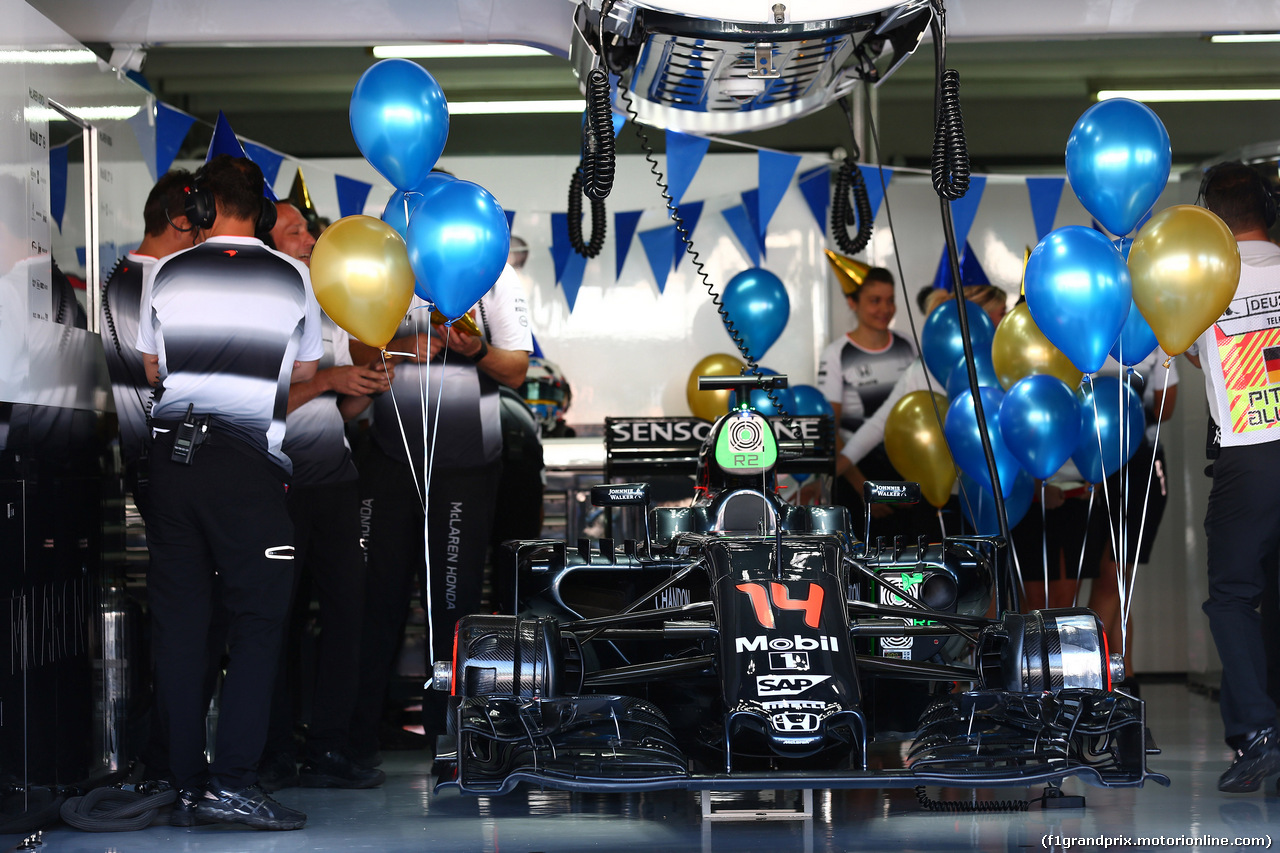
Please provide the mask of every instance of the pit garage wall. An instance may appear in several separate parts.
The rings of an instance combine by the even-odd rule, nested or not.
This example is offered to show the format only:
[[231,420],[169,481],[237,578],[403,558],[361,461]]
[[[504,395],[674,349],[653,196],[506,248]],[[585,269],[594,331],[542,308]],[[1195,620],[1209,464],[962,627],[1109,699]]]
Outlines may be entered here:
[[[7,52],[0,64],[0,336],[0,588],[9,628],[0,634],[0,776],[33,784],[74,783],[103,770],[103,757],[120,746],[93,719],[103,717],[108,701],[102,676],[111,668],[118,676],[129,662],[101,660],[103,587],[120,555],[123,518],[110,395],[96,321],[85,311],[86,291],[77,291],[58,323],[58,285],[50,275],[50,252],[70,261],[65,272],[83,275],[74,243],[55,224],[50,207],[49,144],[81,132],[45,113],[51,99],[74,109],[105,105],[145,107],[143,91],[92,64],[58,65],[28,62]],[[115,261],[116,244],[140,237],[142,200],[149,186],[137,136],[124,121],[94,121],[100,159],[92,176],[100,225],[95,251],[104,275]],[[81,47],[23,2],[0,0],[4,51],[67,51]],[[85,233],[84,187],[79,186],[65,212],[64,227]],[[130,169],[145,176],[143,184],[122,180]]]

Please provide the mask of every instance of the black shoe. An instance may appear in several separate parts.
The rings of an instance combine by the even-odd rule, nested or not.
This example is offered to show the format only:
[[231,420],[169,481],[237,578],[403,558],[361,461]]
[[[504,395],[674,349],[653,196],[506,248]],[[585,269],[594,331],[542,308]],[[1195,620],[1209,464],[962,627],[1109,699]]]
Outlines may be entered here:
[[197,818],[217,822],[242,824],[256,828],[272,830],[294,830],[304,828],[307,815],[279,804],[256,785],[237,790],[230,790],[211,784],[197,804],[195,810]]
[[271,793],[286,788],[299,786],[299,776],[296,758],[291,754],[280,752],[265,754],[259,764],[258,775],[258,784],[265,791]]
[[382,753],[376,749],[365,751],[349,749],[348,755],[352,763],[360,767],[370,769],[378,767],[383,764],[384,760]]
[[203,789],[185,789],[179,791],[172,806],[169,822],[171,826],[182,827],[188,827],[207,822],[199,819],[196,813],[197,804],[204,797]]
[[1218,787],[1220,791],[1234,793],[1248,793],[1258,790],[1267,777],[1280,772],[1280,733],[1273,725],[1257,732],[1246,735],[1239,739],[1243,745],[1237,747],[1236,756],[1232,764],[1220,777]]
[[380,786],[386,780],[383,771],[361,766],[354,762],[341,752],[332,751],[305,761],[300,771],[300,783],[303,787],[316,788],[335,788],[362,789]]

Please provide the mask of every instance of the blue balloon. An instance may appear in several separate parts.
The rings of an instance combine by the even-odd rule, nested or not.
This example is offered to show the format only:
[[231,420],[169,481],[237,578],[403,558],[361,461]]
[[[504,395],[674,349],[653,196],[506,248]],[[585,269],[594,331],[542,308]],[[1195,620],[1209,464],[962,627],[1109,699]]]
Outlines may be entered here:
[[1116,341],[1109,351],[1110,356],[1127,366],[1133,366],[1145,360],[1158,347],[1158,339],[1134,302],[1130,308],[1128,315]]
[[433,172],[414,190],[396,190],[389,199],[381,216],[382,221],[394,228],[401,237],[407,239],[408,222],[419,206],[431,195],[440,188],[456,179],[442,172]]
[[[962,472],[960,478],[962,516],[973,526],[978,535],[997,535],[1001,533],[992,492]],[[1005,502],[1006,517],[1011,530],[1023,518],[1031,507],[1035,490],[1035,480],[1026,470],[1020,470],[1015,478],[1012,492]]]
[[[993,491],[983,450],[972,394],[966,389],[952,399],[945,418],[944,431],[952,456],[958,466],[980,484]],[[1003,494],[1007,498],[1011,491],[1019,467],[1017,459],[1006,446],[1000,433],[998,415],[1004,393],[999,387],[982,387],[980,391],[985,420]]]
[[1138,102],[1125,99],[1111,99],[1097,103],[1084,112],[1071,131],[1066,148],[1066,171],[1071,187],[1087,211],[1111,233],[1121,237],[1131,233],[1141,219],[1153,206],[1166,186],[1171,167],[1171,148],[1169,136],[1162,122],[1150,108]]
[[834,416],[834,411],[830,403],[819,389],[811,385],[796,385],[789,389],[795,405],[795,414],[802,416]]
[[1082,386],[1080,401],[1081,428],[1076,448],[1071,457],[1083,477],[1090,483],[1097,483],[1119,470],[1131,457],[1143,439],[1145,423],[1140,397],[1128,384],[1124,385],[1123,420],[1121,416],[1121,381],[1114,377],[1100,377]]
[[[782,414],[770,399],[767,393],[763,390],[751,390],[750,395],[750,406],[760,414],[768,416]],[[795,401],[790,388],[785,389],[774,389],[773,393],[775,397],[788,414],[797,414]],[[731,392],[729,396],[729,412],[737,408],[736,392]],[[777,371],[763,367],[758,367],[760,374],[767,376],[773,376],[778,375]],[[743,369],[742,376],[753,375],[749,369]]]
[[1127,265],[1113,244],[1101,232],[1082,226],[1068,226],[1051,231],[1033,250],[1028,260],[1025,273],[1025,289],[1028,308],[1038,328],[1081,371],[1092,374],[1102,367],[1126,320],[1132,301],[1132,289]]
[[722,298],[722,303],[739,335],[753,358],[760,359],[779,338],[788,321],[790,305],[786,288],[776,275],[761,268],[753,268],[737,273],[726,286]]
[[[955,398],[961,391],[969,390],[969,382],[968,371],[963,357],[953,365],[946,383],[945,391],[948,398]],[[989,347],[984,355],[975,350],[975,357],[979,386],[997,388],[1001,387],[994,368]]]
[[419,64],[405,59],[386,59],[374,64],[364,72],[352,93],[349,112],[351,130],[358,147],[370,164],[399,190],[410,190],[420,185],[443,152],[449,128],[448,106],[442,89],[433,77]]
[[426,286],[428,300],[450,321],[461,317],[493,286],[503,272],[509,249],[510,235],[504,210],[488,191],[472,182],[455,180],[444,184],[430,196],[430,203],[419,206],[410,219],[407,231],[408,256],[418,283]]
[[1008,390],[1000,406],[999,420],[1003,441],[1023,467],[1037,479],[1047,480],[1070,458],[1077,445],[1081,422],[1079,401],[1070,387],[1056,377],[1048,374],[1036,374],[1022,378]]
[[[928,370],[946,387],[953,368],[964,356],[958,309],[953,298],[949,299],[930,313],[923,326],[921,334],[922,357]],[[974,302],[966,300],[965,307],[975,356],[984,352],[989,360],[994,332],[994,324],[984,310]]]

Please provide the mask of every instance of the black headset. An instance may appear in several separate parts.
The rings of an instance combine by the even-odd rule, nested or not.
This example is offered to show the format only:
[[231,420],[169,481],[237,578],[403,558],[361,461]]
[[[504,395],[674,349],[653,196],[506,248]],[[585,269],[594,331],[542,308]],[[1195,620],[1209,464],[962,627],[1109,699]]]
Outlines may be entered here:
[[[216,219],[216,205],[212,190],[208,186],[206,167],[202,166],[193,176],[191,181],[184,189],[184,212],[193,229],[206,230],[212,227]],[[269,234],[277,220],[276,206],[264,193],[261,198],[261,208],[257,222],[256,235]]]
[[1224,173],[1245,170],[1252,176],[1265,224],[1268,229],[1277,222],[1277,201],[1269,184],[1257,170],[1239,161],[1229,161],[1214,165],[1205,171],[1199,188],[1196,204],[1207,207],[1205,199],[1207,190],[1214,181]]

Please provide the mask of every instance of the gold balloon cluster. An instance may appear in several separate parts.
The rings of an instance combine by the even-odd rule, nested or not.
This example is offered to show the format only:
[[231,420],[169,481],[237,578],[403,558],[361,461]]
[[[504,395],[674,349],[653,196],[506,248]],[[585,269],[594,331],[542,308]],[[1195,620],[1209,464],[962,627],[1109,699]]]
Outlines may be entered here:
[[729,354],[713,354],[701,359],[694,367],[688,377],[686,387],[686,398],[691,411],[696,417],[709,421],[714,421],[728,410],[731,392],[727,390],[717,391],[698,390],[698,380],[699,376],[739,376],[746,365],[739,359]]
[[410,266],[405,242],[391,226],[374,217],[355,215],[343,218],[326,229],[313,247],[310,267],[313,290],[319,304],[336,324],[367,345],[381,349],[391,340],[409,308],[414,292],[415,276]]

